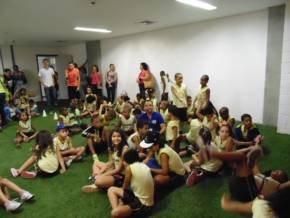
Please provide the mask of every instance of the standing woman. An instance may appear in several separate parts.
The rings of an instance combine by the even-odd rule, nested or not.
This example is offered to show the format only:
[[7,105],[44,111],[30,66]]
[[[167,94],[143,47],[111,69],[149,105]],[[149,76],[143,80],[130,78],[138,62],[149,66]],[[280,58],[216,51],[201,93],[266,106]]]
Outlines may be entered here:
[[137,79],[137,82],[139,86],[139,91],[143,99],[144,98],[145,100],[146,96],[146,92],[145,85],[144,81],[148,79],[151,75],[148,64],[144,62],[142,62],[141,64],[140,62],[140,67],[141,73],[140,71],[139,75]]
[[116,71],[115,70],[115,66],[114,64],[110,64],[110,69],[106,74],[106,84],[107,94],[108,100],[112,103],[114,103],[116,90],[118,80],[118,76]]
[[90,76],[92,89],[94,93],[95,94],[99,97],[102,97],[102,84],[101,75],[99,71],[99,69],[97,65],[93,65],[92,71]]
[[73,62],[70,62],[66,71],[66,76],[68,91],[69,99],[72,100],[78,100],[80,97],[79,89],[80,87],[80,73],[77,67],[76,69]]
[[14,92],[13,94],[17,93],[21,88],[26,88],[27,80],[27,79],[24,72],[20,70],[19,69],[18,65],[14,65],[13,68],[14,72],[13,73],[14,82],[13,86],[14,88]]

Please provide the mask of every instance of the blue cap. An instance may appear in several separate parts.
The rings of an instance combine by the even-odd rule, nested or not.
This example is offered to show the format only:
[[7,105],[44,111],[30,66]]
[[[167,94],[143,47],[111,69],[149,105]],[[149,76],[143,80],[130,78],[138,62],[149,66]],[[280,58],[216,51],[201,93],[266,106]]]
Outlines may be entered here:
[[57,126],[56,131],[57,132],[58,132],[63,129],[67,129],[67,127],[65,125],[61,124]]

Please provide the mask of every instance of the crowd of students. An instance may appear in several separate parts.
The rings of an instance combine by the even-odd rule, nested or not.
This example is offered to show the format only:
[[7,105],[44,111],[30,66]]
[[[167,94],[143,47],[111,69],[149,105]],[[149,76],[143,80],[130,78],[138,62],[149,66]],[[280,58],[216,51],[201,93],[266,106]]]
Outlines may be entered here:
[[[158,201],[158,196],[164,189],[168,191],[179,185],[185,184],[190,187],[214,176],[229,176],[229,195],[225,194],[221,200],[221,206],[226,211],[239,212],[253,214],[253,217],[289,217],[290,213],[287,201],[290,196],[290,183],[285,172],[277,170],[263,175],[258,165],[258,159],[263,156],[263,137],[253,122],[251,115],[245,113],[241,117],[241,123],[236,124],[235,118],[231,116],[228,107],[223,107],[217,110],[211,100],[211,90],[208,85],[209,76],[203,75],[200,80],[200,89],[195,97],[189,96],[181,73],[176,73],[172,82],[163,70],[160,74],[162,85],[162,94],[159,100],[155,95],[155,86],[153,77],[146,62],[140,64],[141,72],[138,77],[137,81],[140,93],[136,94],[136,99],[132,100],[125,94],[119,96],[114,102],[117,80],[117,76],[114,65],[110,65],[110,70],[106,78],[108,98],[103,96],[99,89],[100,77],[95,75],[91,86],[86,87],[86,94],[81,101],[79,93],[81,84],[79,70],[71,62],[66,72],[70,101],[68,107],[61,107],[56,125],[56,134],[45,130],[38,131],[33,127],[31,117],[39,115],[38,111],[23,88],[18,96],[7,102],[7,119],[19,121],[15,142],[18,149],[21,142],[27,142],[35,138],[36,142],[31,155],[22,165],[16,168],[11,168],[11,173],[13,177],[33,178],[38,177],[49,177],[65,173],[73,162],[82,160],[85,155],[91,155],[93,162],[88,184],[80,189],[84,192],[89,193],[106,190],[112,207],[111,216],[116,217],[125,217],[133,215],[142,216],[150,215],[153,207]],[[0,178],[0,184],[1,188],[0,199],[8,211],[14,211],[20,208],[21,204],[10,199],[5,188],[13,190],[18,193],[23,201],[34,199],[34,195],[20,188],[8,180]],[[73,139],[74,134],[80,134],[86,138],[86,144],[82,146],[74,146]],[[100,161],[97,155],[101,153],[108,153],[108,158],[107,162]],[[39,73],[42,84],[45,73],[49,71],[49,75],[53,77],[53,72],[48,70]],[[184,162],[182,157],[190,157],[189,161]],[[87,117],[91,120],[90,124],[86,124]],[[48,67],[47,59],[43,67]],[[94,66],[94,73],[99,70]]]

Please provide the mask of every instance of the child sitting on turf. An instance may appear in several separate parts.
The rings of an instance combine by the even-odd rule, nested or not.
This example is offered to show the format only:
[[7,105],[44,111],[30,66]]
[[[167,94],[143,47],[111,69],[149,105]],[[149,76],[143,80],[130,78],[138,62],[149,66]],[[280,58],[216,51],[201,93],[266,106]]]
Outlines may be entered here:
[[176,151],[179,151],[179,146],[180,142],[179,137],[179,130],[180,132],[179,124],[180,122],[177,116],[178,116],[177,114],[178,112],[176,107],[174,106],[170,106],[168,109],[168,120],[166,131],[166,141],[168,145]]
[[[0,205],[3,205],[8,212],[13,212],[18,211],[21,207],[23,203],[21,202],[28,202],[34,199],[34,195],[27,191],[21,188],[17,185],[11,181],[5,178],[0,177]],[[10,200],[10,197],[9,190],[11,190],[15,192],[19,195],[21,203],[15,200]]]
[[85,97],[85,100],[83,110],[83,114],[82,112],[81,117],[85,117],[89,115],[89,116],[93,117],[92,116],[96,115],[97,103],[97,96],[95,95],[90,87],[87,88],[87,93]]
[[4,110],[5,110],[6,119],[9,120],[11,120],[18,121],[21,113],[21,111],[14,105],[13,100],[9,100],[7,103],[7,104]]
[[[94,161],[93,172],[93,176],[95,176],[95,180],[94,184],[82,187],[83,192],[96,192],[100,188],[108,188],[112,186],[116,186],[120,187],[123,185],[124,177],[124,163],[123,158],[124,154],[128,151],[128,147],[126,141],[124,133],[120,130],[114,130],[111,135],[110,139],[109,148],[109,162],[105,163],[98,161]],[[114,168],[110,170],[111,166]]]
[[137,93],[136,96],[136,98],[133,103],[135,107],[137,105],[139,105],[142,109],[144,106],[145,101],[140,93]]
[[168,120],[168,108],[169,104],[168,101],[164,100],[161,100],[160,104],[159,105],[159,111],[163,118],[165,122],[166,124]]
[[37,105],[33,99],[29,99],[29,107],[30,115],[31,117],[35,117],[40,115],[39,110]]
[[100,120],[100,116],[95,116],[91,118],[91,125],[82,132],[82,136],[86,137],[87,139],[87,144],[86,151],[91,153],[93,158],[95,161],[99,159],[98,158],[97,153],[99,153],[105,150],[106,150],[106,145],[103,139],[102,138],[103,127]]
[[219,135],[215,137],[214,142],[216,146],[219,151],[233,151],[234,149],[234,145],[233,138],[231,137],[232,133],[232,130],[230,126],[226,124],[225,124],[221,126],[220,125],[219,131]]
[[125,178],[124,183],[122,188],[114,187],[109,188],[108,193],[108,197],[112,207],[111,213],[112,217],[130,217],[128,216],[142,217],[150,215],[152,208],[154,204],[154,182],[151,173],[150,168],[146,164],[139,162],[139,157],[137,151],[133,150],[128,150],[124,155],[124,164],[126,168],[125,173]]
[[148,100],[152,101],[153,105],[153,111],[157,112],[158,110],[158,101],[156,97],[153,89],[148,89],[148,96],[146,100]]
[[18,99],[18,103],[17,107],[23,112],[25,111],[29,113],[30,112],[29,109],[29,94],[28,96],[27,91],[25,88],[21,88],[23,89],[20,89],[16,95]]
[[195,113],[195,109],[193,103],[192,97],[191,96],[187,96],[187,100],[186,98],[187,104],[187,116],[190,120],[191,119],[194,117]]
[[261,135],[258,128],[252,123],[252,119],[251,115],[247,114],[243,114],[241,117],[242,124],[238,125],[235,129],[235,134],[234,132],[235,138],[235,143],[238,149],[239,148],[244,148],[252,145],[259,144],[259,146],[262,142],[263,137]]
[[155,185],[160,186],[164,185],[169,184],[171,180],[179,181],[184,183],[184,176],[186,172],[183,162],[179,155],[169,146],[165,144],[165,140],[163,136],[158,132],[153,132],[149,131],[146,136],[144,140],[140,143],[140,147],[144,149],[148,149],[147,157],[143,162],[147,164],[154,158],[160,166],[160,168],[151,168],[152,174],[153,172]]
[[70,165],[72,161],[77,161],[81,160],[83,155],[85,151],[85,147],[74,147],[72,143],[72,139],[68,136],[68,129],[63,125],[59,125],[56,130],[57,134],[55,138],[53,139],[53,143],[55,147],[56,150],[59,150],[67,166],[69,166]]
[[140,143],[145,137],[149,130],[149,126],[148,122],[142,120],[138,120],[136,126],[137,131],[129,136],[127,140],[128,145],[130,149],[134,149],[138,151],[144,150],[139,147]]
[[20,114],[20,118],[18,126],[18,131],[14,140],[17,147],[19,147],[21,142],[27,142],[36,137],[37,133],[35,128],[33,127],[31,123],[31,119],[28,114],[27,112],[23,112]]
[[103,130],[103,135],[102,137],[107,144],[109,144],[111,132],[115,129],[120,129],[120,120],[119,116],[116,115],[116,113],[113,108],[109,108],[106,113],[102,116],[101,117],[101,122],[104,127]]
[[63,107],[60,111],[60,114],[58,118],[58,125],[62,125],[66,126],[71,134],[76,134],[82,131],[82,129],[79,125],[76,117],[75,114],[69,112],[67,107]]
[[119,114],[120,122],[121,129],[122,129],[127,137],[134,133],[134,127],[136,123],[136,119],[134,115],[132,114],[131,113],[131,108],[129,107],[124,107],[123,113],[121,114]]
[[225,125],[229,125],[231,129],[233,129],[235,124],[235,119],[234,117],[229,115],[229,109],[226,107],[222,107],[219,111],[219,126]]
[[122,95],[118,97],[117,102],[115,108],[115,112],[120,114],[122,113],[124,108],[126,104],[125,99],[124,100],[125,96]]
[[[59,149],[54,147],[53,143],[53,139],[50,132],[45,130],[42,130],[37,134],[36,139],[36,144],[33,150],[33,154],[21,167],[17,169],[13,168],[10,170],[13,177],[17,177],[20,176],[24,178],[35,178],[36,176],[49,177],[53,176],[59,173],[65,173],[66,169],[62,156]],[[27,171],[27,170],[34,165],[36,171],[32,172]]]

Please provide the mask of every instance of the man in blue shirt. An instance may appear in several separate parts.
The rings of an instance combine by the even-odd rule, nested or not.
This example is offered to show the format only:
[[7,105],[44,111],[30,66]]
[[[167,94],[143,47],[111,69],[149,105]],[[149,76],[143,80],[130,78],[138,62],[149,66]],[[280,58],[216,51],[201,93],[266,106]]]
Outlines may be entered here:
[[161,134],[163,134],[164,133],[166,129],[166,124],[165,126],[164,120],[162,116],[159,112],[154,112],[153,109],[153,104],[151,100],[147,100],[145,103],[144,107],[145,113],[142,114],[138,119],[138,120],[142,120],[148,122],[149,124],[149,128],[151,131],[158,132]]

